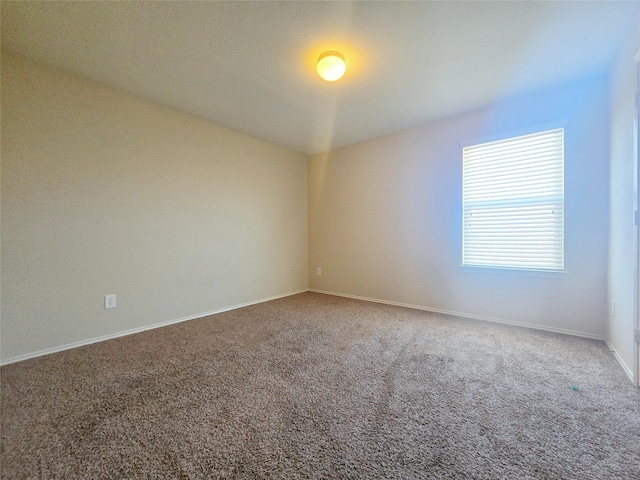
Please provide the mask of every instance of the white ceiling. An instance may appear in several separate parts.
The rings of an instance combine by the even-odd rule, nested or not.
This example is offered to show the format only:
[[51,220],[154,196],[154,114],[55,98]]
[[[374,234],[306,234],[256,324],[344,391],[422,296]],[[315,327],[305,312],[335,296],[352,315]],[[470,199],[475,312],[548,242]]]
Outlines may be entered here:
[[[486,105],[500,98],[607,71],[627,31],[640,2],[607,1],[550,2],[311,2],[1,2],[1,47],[62,68],[208,120],[307,154],[315,153],[423,124],[428,121]],[[315,61],[322,51],[337,49],[344,53],[349,67],[343,80],[333,83],[323,82],[314,71]]]

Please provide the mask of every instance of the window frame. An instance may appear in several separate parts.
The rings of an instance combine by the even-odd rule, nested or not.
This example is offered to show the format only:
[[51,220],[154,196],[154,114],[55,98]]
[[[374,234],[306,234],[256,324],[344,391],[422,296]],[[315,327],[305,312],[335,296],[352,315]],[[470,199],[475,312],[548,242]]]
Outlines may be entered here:
[[[461,242],[460,255],[461,261],[459,267],[464,271],[474,273],[491,273],[522,276],[563,277],[568,273],[566,262],[566,152],[567,123],[565,120],[544,124],[540,124],[523,129],[510,131],[492,135],[467,140],[461,143],[461,212]],[[549,132],[555,130],[562,130],[562,158],[561,181],[562,197],[561,246],[561,268],[549,267],[515,266],[500,265],[465,263],[465,180],[464,176],[465,170],[465,148],[490,143],[504,141],[535,134]]]

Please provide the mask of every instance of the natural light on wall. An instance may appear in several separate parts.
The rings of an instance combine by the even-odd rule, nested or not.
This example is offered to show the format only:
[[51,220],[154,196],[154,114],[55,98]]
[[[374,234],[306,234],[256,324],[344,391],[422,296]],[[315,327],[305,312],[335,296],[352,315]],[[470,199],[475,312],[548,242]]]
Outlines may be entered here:
[[559,128],[502,140],[463,147],[463,266],[485,267],[532,270],[564,270],[564,129]]

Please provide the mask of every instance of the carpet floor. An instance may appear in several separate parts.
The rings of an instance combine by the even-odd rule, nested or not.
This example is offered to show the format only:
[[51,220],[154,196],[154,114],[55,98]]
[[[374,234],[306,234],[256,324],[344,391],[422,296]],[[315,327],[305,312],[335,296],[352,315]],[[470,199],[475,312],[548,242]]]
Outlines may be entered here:
[[226,478],[249,479],[640,479],[640,396],[603,342],[312,293],[305,293],[1,367],[1,479],[207,479]]

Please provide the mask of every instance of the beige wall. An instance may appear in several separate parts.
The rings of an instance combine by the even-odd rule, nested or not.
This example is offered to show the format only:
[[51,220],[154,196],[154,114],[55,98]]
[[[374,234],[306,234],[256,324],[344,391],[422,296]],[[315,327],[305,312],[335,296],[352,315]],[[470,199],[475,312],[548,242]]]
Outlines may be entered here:
[[[608,224],[608,98],[605,79],[590,79],[522,98],[497,102],[489,108],[436,122],[408,131],[371,140],[313,157],[309,162],[309,280],[311,289],[380,300],[597,336],[604,336],[606,331]],[[565,122],[566,274],[557,277],[531,276],[467,271],[460,268],[461,256],[461,143],[471,139],[509,132],[558,121]],[[322,267],[322,276],[316,276],[316,267]]]
[[[2,58],[2,93],[1,358],[4,362],[79,342],[307,289],[307,157],[94,83],[3,53]],[[117,293],[117,309],[104,310],[104,294]]]
[[634,148],[635,96],[638,91],[638,80],[637,65],[633,58],[640,50],[640,14],[637,14],[638,22],[630,29],[625,46],[620,53],[612,74],[611,85],[611,116],[610,179],[611,198],[609,296],[610,306],[607,338],[631,375],[633,367],[633,300],[634,276],[633,270],[634,256],[634,237],[635,231],[633,218],[635,207],[634,174]]

